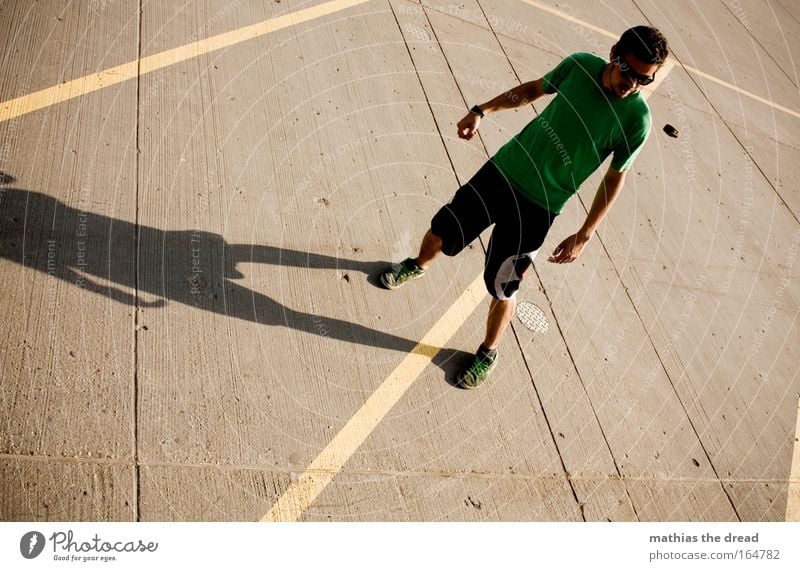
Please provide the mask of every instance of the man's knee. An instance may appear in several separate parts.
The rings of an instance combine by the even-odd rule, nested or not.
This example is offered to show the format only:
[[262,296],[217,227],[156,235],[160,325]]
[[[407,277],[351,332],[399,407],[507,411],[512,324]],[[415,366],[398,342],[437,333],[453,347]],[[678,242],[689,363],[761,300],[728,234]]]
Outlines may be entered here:
[[448,256],[454,256],[461,252],[465,247],[464,240],[465,238],[458,222],[454,215],[443,208],[434,217],[431,222],[431,234],[441,242],[441,252]]
[[484,282],[489,293],[494,299],[502,301],[514,300],[523,278],[525,274],[532,264],[533,258],[537,252],[532,253],[512,256],[506,258],[498,265],[490,262],[486,267],[484,271]]

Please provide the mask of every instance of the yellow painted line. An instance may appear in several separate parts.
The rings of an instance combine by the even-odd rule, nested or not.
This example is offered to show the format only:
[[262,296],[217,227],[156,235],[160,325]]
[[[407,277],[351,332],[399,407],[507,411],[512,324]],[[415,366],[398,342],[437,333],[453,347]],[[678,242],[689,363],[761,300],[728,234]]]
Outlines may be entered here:
[[800,112],[788,108],[773,102],[760,96],[740,88],[737,86],[718,78],[704,72],[698,69],[688,65],[682,66],[688,71],[718,84],[736,92],[779,110],[795,117],[800,118]]
[[400,399],[446,343],[486,296],[482,275],[479,275],[433,327],[385,380],[303,473],[282,495],[261,521],[296,521],[333,479],[347,461],[390,410]]
[[90,93],[187,60],[283,29],[284,29],[364,3],[370,0],[334,0],[329,2],[270,19],[251,25],[136,60],[7,101],[0,104],[0,122],[7,121],[16,117]]
[[[704,72],[692,66],[686,65],[681,65],[686,71],[718,84],[747,97],[793,116],[800,118],[800,112],[794,110],[778,104],[758,95],[743,89],[735,85]],[[519,0],[522,2],[538,9],[554,15],[571,22],[594,31],[600,34],[615,40],[619,39],[619,35],[594,25],[588,22],[575,17],[561,9],[545,4],[536,0]]]
[[796,429],[794,439],[793,454],[789,479],[787,503],[785,521],[790,522],[800,522],[800,401],[799,399],[797,412]]
[[543,3],[535,0],[520,0],[523,2],[543,11],[547,12],[572,22],[606,36],[615,40],[619,39],[619,34],[614,34],[604,29],[594,25],[588,22],[575,17],[567,13],[563,10]]

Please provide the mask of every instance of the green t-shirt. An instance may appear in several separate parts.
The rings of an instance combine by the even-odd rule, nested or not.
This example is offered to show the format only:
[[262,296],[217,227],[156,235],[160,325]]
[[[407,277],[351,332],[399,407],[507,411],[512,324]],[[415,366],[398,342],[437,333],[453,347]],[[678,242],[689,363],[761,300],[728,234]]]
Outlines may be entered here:
[[568,200],[609,155],[613,153],[611,168],[621,172],[629,168],[648,137],[651,123],[649,107],[639,91],[621,99],[603,89],[601,75],[608,61],[589,53],[576,53],[566,58],[555,68],[544,76],[543,87],[545,92],[558,94],[538,116],[496,153],[492,159],[501,171],[519,191],[537,205],[558,214]]

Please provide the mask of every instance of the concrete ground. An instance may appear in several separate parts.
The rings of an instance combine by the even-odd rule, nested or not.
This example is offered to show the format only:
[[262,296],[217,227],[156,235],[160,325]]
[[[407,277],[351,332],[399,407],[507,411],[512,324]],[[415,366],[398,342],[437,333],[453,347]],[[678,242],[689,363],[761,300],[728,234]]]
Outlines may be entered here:
[[[0,305],[0,517],[4,520],[656,520],[800,520],[800,453],[798,449],[800,250],[800,84],[794,60],[800,53],[800,7],[790,0],[625,0],[615,3],[524,0],[379,0],[287,1],[1,0],[0,41]],[[375,286],[377,271],[414,252],[433,212],[536,112],[531,106],[490,116],[471,143],[456,139],[455,124],[468,107],[541,75],[575,50],[603,55],[625,27],[654,24],[670,39],[673,56],[648,94],[655,127],[618,202],[581,258],[569,266],[548,264],[545,255],[582,224],[600,178],[595,175],[558,218],[518,298],[542,308],[550,329],[533,333],[516,320],[500,347],[501,361],[489,384],[471,392],[452,386],[453,373],[482,339],[487,301],[480,282],[485,238],[458,257],[439,260],[425,278],[393,293]],[[660,129],[668,122],[682,132],[673,140]]]

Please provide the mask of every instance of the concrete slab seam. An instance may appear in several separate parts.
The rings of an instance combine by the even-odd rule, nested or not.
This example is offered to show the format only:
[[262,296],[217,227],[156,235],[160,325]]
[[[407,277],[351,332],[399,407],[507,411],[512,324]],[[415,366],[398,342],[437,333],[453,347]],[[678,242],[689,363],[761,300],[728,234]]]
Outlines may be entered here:
[[[714,478],[693,477],[623,476],[602,473],[554,474],[536,474],[496,472],[418,471],[351,469],[343,468],[337,471],[321,469],[306,470],[310,473],[373,477],[410,478],[437,478],[480,479],[540,481],[560,481],[566,479],[577,482],[596,482],[600,481],[658,483],[716,483],[721,480]],[[296,474],[297,470],[292,468],[262,464],[224,464],[212,463],[148,462],[139,463],[142,468],[156,469],[207,470],[225,472],[236,472],[234,471],[287,474]],[[0,454],[0,461],[17,462],[34,462],[83,465],[92,465],[106,467],[132,467],[134,462],[102,458],[74,457],[56,457],[22,454]],[[722,478],[721,483],[740,484],[761,484],[780,485],[787,484],[800,490],[800,473],[796,476],[788,479],[762,478]]]
[[[746,31],[753,41],[757,43],[770,58],[773,61],[777,68],[781,70],[795,87],[798,88],[797,80],[791,77],[787,71],[783,69],[781,65],[770,52],[752,32],[751,26],[745,24],[745,23],[734,11],[729,3],[720,0],[720,2],[724,7],[736,20],[742,28]],[[776,19],[781,35],[785,39],[782,28],[780,28],[780,24]],[[770,8],[773,12],[774,16],[774,11],[770,5]]]
[[[459,186],[461,185],[457,172],[450,153],[445,142],[445,138],[443,134],[440,126],[432,107],[419,72],[410,49],[404,35],[403,30],[391,2],[389,2],[389,8],[403,38],[410,62],[415,72],[419,84],[428,106],[429,111],[442,143],[443,148],[447,157],[454,175]],[[444,58],[443,50],[439,44],[440,50]]]
[[143,23],[142,10],[142,0],[139,0],[137,10],[137,38],[136,101],[135,166],[134,174],[135,198],[134,227],[135,231],[134,238],[135,265],[134,272],[134,303],[132,323],[133,329],[132,366],[133,370],[132,389],[132,453],[134,461],[134,485],[132,506],[134,511],[134,521],[140,521],[141,507],[141,469],[139,465],[139,438],[140,434],[139,415],[139,361],[140,299],[140,257],[139,253],[140,221],[140,134],[141,78],[142,30]]

